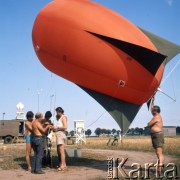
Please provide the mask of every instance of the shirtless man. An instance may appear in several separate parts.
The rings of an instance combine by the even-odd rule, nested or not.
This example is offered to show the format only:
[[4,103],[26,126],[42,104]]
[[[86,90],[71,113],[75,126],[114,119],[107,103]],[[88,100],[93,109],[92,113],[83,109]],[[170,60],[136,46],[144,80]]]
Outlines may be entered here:
[[28,111],[26,115],[27,120],[25,124],[26,132],[26,162],[28,167],[28,171],[31,171],[30,154],[31,154],[32,144],[32,135],[33,137],[32,132],[32,125],[34,114],[32,111]]
[[43,116],[42,114],[38,112],[35,116],[35,120],[32,125],[32,129],[33,133],[34,134],[32,144],[33,142],[34,152],[34,156],[32,173],[38,174],[42,174],[46,173],[42,171],[42,165],[43,151],[44,147],[43,140],[43,136],[48,130],[53,125],[48,125],[45,127],[42,126],[41,121],[43,120]]
[[161,171],[161,167],[165,166],[164,165],[164,159],[162,151],[162,149],[164,142],[163,125],[162,116],[161,118],[160,111],[160,107],[158,106],[154,106],[153,104],[152,108],[151,112],[152,112],[153,117],[149,123],[148,122],[148,126],[150,129],[152,142],[153,146],[155,149],[158,159],[158,169],[156,170]]

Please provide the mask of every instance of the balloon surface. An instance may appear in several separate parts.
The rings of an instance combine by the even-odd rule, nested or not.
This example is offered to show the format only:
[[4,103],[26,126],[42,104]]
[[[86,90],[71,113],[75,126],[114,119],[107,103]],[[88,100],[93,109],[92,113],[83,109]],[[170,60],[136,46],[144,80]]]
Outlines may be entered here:
[[50,71],[76,84],[84,90],[100,103],[113,117],[117,121],[124,134],[139,110],[142,104],[148,101],[155,92],[159,86],[163,75],[165,64],[179,52],[179,46],[165,40],[153,34],[139,28],[120,15],[109,9],[99,4],[86,0],[55,0],[50,3],[37,15],[32,32],[33,45],[37,55],[42,64]]

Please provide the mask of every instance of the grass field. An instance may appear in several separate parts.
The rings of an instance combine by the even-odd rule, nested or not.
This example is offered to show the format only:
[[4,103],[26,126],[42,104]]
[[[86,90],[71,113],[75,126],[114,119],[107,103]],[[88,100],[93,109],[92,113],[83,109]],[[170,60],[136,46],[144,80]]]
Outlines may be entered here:
[[[117,146],[111,146],[111,142],[107,147],[108,138],[107,137],[103,138],[104,137],[94,138],[86,138],[86,145],[84,144],[80,146],[72,146],[75,147],[89,148],[104,149],[112,149],[119,150],[117,149],[138,151],[149,152],[154,152],[154,150],[152,146],[151,140],[149,136],[136,136],[132,137],[124,137],[121,142],[119,140]],[[178,137],[165,137],[165,143],[163,149],[164,154],[169,155],[173,155],[180,156],[180,136],[176,136]]]
[[[21,146],[15,145],[14,147],[10,146],[7,146],[7,149],[5,150],[0,149],[0,169],[6,170],[13,169],[17,169],[21,168],[26,169],[27,167],[25,159],[25,145]],[[94,161],[95,160],[104,160],[104,156],[98,154],[98,155],[87,152],[83,152],[83,157],[79,158],[66,157],[67,164],[70,166],[78,166],[79,162],[82,166],[84,164],[88,164]],[[56,168],[57,164],[58,166],[58,161],[56,149],[54,147],[52,150],[52,154],[53,168]],[[33,156],[33,153],[32,154]],[[32,161],[32,158],[31,159]]]
[[[139,151],[150,152],[154,152],[154,149],[152,147],[151,141],[149,136],[145,137],[139,137],[135,136],[137,137],[125,137],[122,142],[118,142],[117,146],[111,146],[111,142],[107,147],[108,138],[98,137],[100,138],[87,138],[86,140],[86,144],[78,145],[68,145],[69,149],[71,146],[72,148],[77,147],[75,148],[90,149],[105,149],[116,150]],[[18,146],[18,144],[8,146],[7,150],[3,151],[5,150],[0,149],[0,169],[13,169],[26,168],[25,157],[25,144]],[[174,156],[176,160],[176,164],[178,168],[178,174],[180,174],[180,137],[166,137],[165,140],[165,144],[163,150],[165,155],[172,155]],[[102,155],[98,155],[91,153],[83,153],[83,157],[81,158],[71,159],[73,158],[67,158],[67,161],[68,165],[72,165],[78,166],[78,164],[89,163],[100,160],[103,161],[104,159],[103,153]],[[55,147],[55,143],[54,145],[53,156],[53,164],[57,166],[57,156]]]
[[[111,146],[111,144],[108,146],[107,147],[108,138],[87,138],[86,140],[86,144],[84,144],[80,146],[73,146],[78,148],[82,147],[83,148],[107,149],[122,150],[137,151],[150,152],[154,152],[154,149],[151,142],[150,136],[135,136],[133,137],[124,137],[121,142],[119,141],[117,145],[118,146]],[[175,136],[177,137],[165,137],[165,143],[163,149],[163,153],[166,155],[172,155],[176,157],[176,161],[175,163],[177,167],[178,171],[178,174],[180,174],[180,136]]]

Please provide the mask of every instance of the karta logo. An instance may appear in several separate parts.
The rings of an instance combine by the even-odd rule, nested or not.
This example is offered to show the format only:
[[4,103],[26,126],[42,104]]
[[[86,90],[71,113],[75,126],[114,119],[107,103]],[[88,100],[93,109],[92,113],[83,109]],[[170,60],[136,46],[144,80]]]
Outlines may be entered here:
[[132,169],[133,170],[125,171],[125,165],[128,160],[128,158],[122,158],[120,162],[119,158],[108,158],[107,162],[108,170],[107,175],[108,179],[120,179],[121,177],[124,179],[150,179],[150,171],[153,176],[155,176],[152,178],[163,179],[180,179],[178,175],[177,174],[177,166],[173,163],[168,163],[165,167],[165,164],[163,167],[164,171],[159,172],[158,169],[158,160],[156,164],[152,163],[145,163],[144,166],[143,166],[138,163],[134,163],[131,165]]

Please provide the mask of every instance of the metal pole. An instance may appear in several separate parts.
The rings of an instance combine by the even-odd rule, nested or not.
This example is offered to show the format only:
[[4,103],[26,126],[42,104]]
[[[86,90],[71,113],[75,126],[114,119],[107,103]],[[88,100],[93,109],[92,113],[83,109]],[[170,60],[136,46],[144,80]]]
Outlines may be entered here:
[[41,89],[39,90],[37,90],[38,98],[38,111],[39,113],[39,109],[40,97],[40,92],[43,90]]
[[39,91],[38,93],[38,113],[39,111]]
[[54,95],[54,114],[55,114],[56,102],[56,92]]
[[52,94],[50,97],[50,110],[51,112],[52,102]]
[[[54,96],[54,108],[55,109],[51,109],[53,111],[51,111],[52,115],[52,119],[51,120],[54,125],[54,120],[56,119],[55,116],[56,118],[55,114],[55,110],[56,97],[56,93],[55,93],[52,95],[51,96],[52,99]],[[51,98],[51,107],[52,108],[53,108],[53,102]]]
[[56,91],[54,94],[54,107],[53,108],[55,109],[52,110],[53,118],[52,116],[53,122],[54,124],[54,120],[56,119],[55,113],[55,110],[56,106],[55,108],[56,104]]
[[52,109],[52,99],[54,96],[54,95],[53,93],[50,97],[50,112]]
[[4,121],[5,112],[3,112],[3,119]]

